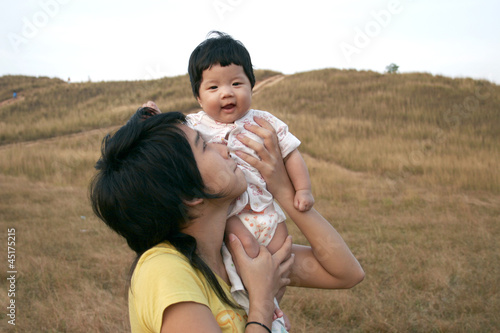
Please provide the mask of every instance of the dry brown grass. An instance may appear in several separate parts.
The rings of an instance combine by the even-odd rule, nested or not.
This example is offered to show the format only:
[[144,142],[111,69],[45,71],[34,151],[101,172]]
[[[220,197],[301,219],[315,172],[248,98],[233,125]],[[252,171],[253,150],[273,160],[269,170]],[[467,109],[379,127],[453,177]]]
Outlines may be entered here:
[[[127,271],[131,256],[122,241],[93,217],[89,208],[84,187],[61,186],[30,181],[23,177],[13,177],[1,175],[0,179],[1,187],[1,226],[4,234],[8,227],[16,227],[17,247],[16,259],[18,273],[16,286],[17,322],[16,328],[20,332],[110,332],[126,331],[128,323],[122,317],[126,308],[125,287]],[[0,327],[13,329],[7,323],[8,318],[2,312]],[[7,304],[7,294],[1,293],[2,305]],[[2,252],[5,253],[6,238],[2,237]],[[5,284],[5,270],[1,274],[3,291]]]
[[[317,209],[325,215],[343,236],[366,271],[366,279],[352,290],[332,291],[289,288],[282,306],[293,321],[294,332],[493,332],[500,331],[499,311],[500,259],[498,244],[500,232],[500,182],[498,170],[500,159],[500,87],[485,82],[434,77],[425,74],[385,75],[368,72],[325,70],[290,76],[260,91],[254,98],[254,106],[274,113],[288,123],[291,129],[303,142],[302,148],[312,177]],[[128,82],[69,84],[55,79],[15,77],[0,78],[0,96],[9,97],[10,88],[15,86],[23,99],[0,106],[0,203],[1,253],[6,253],[7,229],[16,227],[17,303],[17,326],[8,325],[5,311],[0,312],[0,331],[37,332],[126,332],[128,328],[126,289],[128,270],[134,256],[124,242],[93,216],[87,198],[87,187],[103,136],[125,120],[145,100],[154,97],[163,110],[189,110],[196,106],[187,76],[143,82]],[[5,310],[8,300],[5,267],[0,273],[0,304]],[[296,242],[306,242],[290,222],[289,229]],[[276,73],[262,72],[258,76],[264,78]]]

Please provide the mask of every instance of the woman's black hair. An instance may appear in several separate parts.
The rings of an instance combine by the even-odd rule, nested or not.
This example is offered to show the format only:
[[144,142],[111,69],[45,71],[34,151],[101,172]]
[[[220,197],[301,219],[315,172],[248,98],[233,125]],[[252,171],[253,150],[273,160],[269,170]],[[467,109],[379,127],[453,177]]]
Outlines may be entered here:
[[197,198],[217,198],[222,195],[207,193],[189,142],[179,126],[187,121],[182,113],[172,112],[156,115],[148,108],[140,108],[128,123],[117,131],[113,136],[108,135],[103,139],[100,158],[96,165],[98,171],[90,185],[90,199],[94,213],[113,230],[125,238],[129,246],[137,255],[132,270],[143,253],[161,242],[168,242],[186,257],[194,268],[198,269],[205,277],[220,299],[229,305],[237,307],[228,297],[218,282],[216,276],[197,253],[196,238],[180,231],[189,224],[192,217],[188,215],[188,208],[184,202]]
[[246,48],[240,41],[233,39],[230,35],[217,31],[213,31],[208,34],[217,36],[208,38],[198,45],[192,53],[189,60],[188,69],[192,90],[195,97],[199,97],[199,90],[202,80],[203,71],[210,68],[214,65],[218,64],[223,67],[233,64],[242,66],[246,75],[251,83],[251,89],[255,84],[255,78],[250,55]]

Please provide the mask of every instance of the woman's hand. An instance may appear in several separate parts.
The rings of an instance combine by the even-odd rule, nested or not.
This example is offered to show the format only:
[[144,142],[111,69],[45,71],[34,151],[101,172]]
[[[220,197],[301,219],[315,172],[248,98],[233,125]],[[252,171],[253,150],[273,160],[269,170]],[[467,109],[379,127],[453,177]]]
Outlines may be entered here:
[[290,235],[286,240],[281,248],[273,255],[267,250],[265,246],[261,246],[259,254],[256,258],[252,258],[247,255],[240,241],[234,234],[230,234],[228,247],[230,250],[237,270],[249,294],[250,304],[250,308],[255,309],[264,316],[272,316],[275,306],[273,301],[275,296],[281,288],[290,283],[290,271],[294,261],[294,255],[291,254],[292,243]]
[[154,110],[155,111],[155,115],[160,114],[162,113],[156,104],[152,101],[148,101],[148,102],[143,104],[142,107],[148,107]]
[[263,144],[253,140],[241,134],[237,136],[238,140],[255,151],[260,158],[260,160],[241,151],[235,151],[238,156],[258,170],[266,182],[268,189],[278,201],[289,200],[293,201],[295,193],[293,186],[288,176],[278,143],[276,132],[269,122],[259,117],[254,117],[255,122],[260,125],[245,125],[246,129],[260,137],[263,141]]

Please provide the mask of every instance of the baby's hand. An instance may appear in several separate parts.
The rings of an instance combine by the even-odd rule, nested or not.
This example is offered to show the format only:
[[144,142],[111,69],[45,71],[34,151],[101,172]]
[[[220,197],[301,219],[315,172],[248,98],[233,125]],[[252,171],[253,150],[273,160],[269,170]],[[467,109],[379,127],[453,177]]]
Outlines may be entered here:
[[310,210],[314,204],[314,198],[311,191],[307,189],[305,190],[297,190],[295,194],[294,201],[294,207],[298,210],[302,212],[304,212]]

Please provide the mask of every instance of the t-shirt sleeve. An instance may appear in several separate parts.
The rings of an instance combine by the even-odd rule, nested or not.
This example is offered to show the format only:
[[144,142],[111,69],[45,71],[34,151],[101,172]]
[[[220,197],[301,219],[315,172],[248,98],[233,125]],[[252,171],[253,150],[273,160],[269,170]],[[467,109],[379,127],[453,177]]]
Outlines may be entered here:
[[209,306],[207,296],[204,292],[203,284],[190,264],[185,260],[177,255],[165,253],[156,255],[146,259],[142,264],[139,269],[134,272],[131,289],[139,321],[151,331],[160,332],[164,310],[171,305],[182,302],[195,302]]
[[193,113],[191,114],[186,115],[186,122],[188,126],[188,127],[193,128],[198,122],[199,124],[200,119],[199,119],[200,117],[198,113],[195,114]]
[[268,121],[274,128],[277,134],[279,144],[281,151],[283,159],[294,150],[298,148],[301,144],[300,140],[291,133],[288,128],[287,124],[268,112],[256,110],[256,115],[261,117]]

